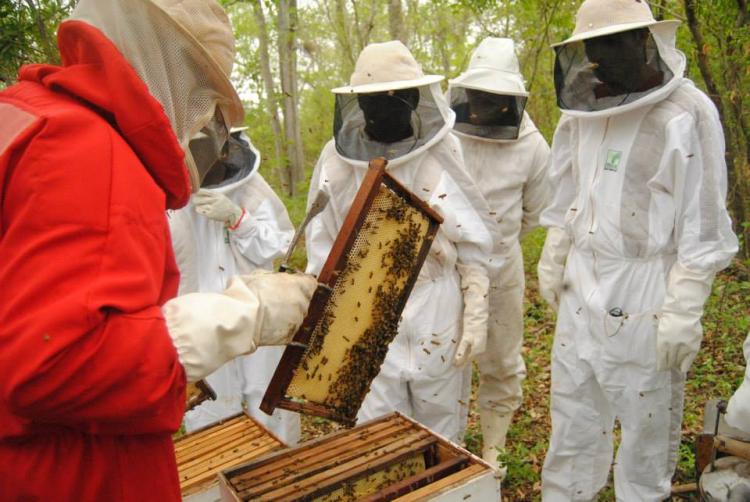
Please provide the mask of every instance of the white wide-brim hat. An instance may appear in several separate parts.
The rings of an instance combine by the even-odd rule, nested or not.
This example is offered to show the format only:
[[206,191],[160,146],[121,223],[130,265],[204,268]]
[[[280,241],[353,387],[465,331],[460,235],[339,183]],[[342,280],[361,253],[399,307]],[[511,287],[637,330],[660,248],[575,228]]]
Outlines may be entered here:
[[405,45],[399,41],[388,41],[390,42],[370,44],[363,49],[358,58],[353,72],[350,79],[350,85],[331,89],[334,94],[362,94],[404,89],[425,86],[442,81],[445,77],[438,75],[425,75],[422,71],[421,67]]
[[460,87],[479,90],[497,94],[526,97],[530,94],[525,89],[523,81],[521,77],[512,73],[481,68],[481,69],[467,70],[458,77],[449,81],[449,85],[453,87]]
[[650,8],[645,0],[638,1],[628,0],[585,0],[579,9],[576,16],[576,23],[573,35],[561,42],[556,43],[551,46],[556,47],[584,40],[617,33],[643,28],[660,26],[676,28],[681,22],[677,20],[670,20],[658,21],[654,18]]
[[474,89],[499,94],[528,97],[515,52],[515,44],[513,40],[508,38],[486,37],[472,53],[468,69],[458,77],[449,81],[450,86]]

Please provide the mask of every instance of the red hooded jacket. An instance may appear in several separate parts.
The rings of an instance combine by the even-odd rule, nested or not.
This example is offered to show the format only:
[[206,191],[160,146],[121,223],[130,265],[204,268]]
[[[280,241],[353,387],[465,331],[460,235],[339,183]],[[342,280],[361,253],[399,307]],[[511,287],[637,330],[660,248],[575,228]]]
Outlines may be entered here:
[[100,31],[80,21],[62,23],[58,40],[64,66],[31,65],[20,69],[19,83],[0,93],[0,414],[0,500],[150,501],[179,500],[180,494],[171,434],[179,427],[183,413],[185,377],[161,312],[161,305],[177,293],[178,275],[172,252],[165,209],[184,206],[190,194],[189,177],[183,163],[183,154],[161,106],[113,44]]

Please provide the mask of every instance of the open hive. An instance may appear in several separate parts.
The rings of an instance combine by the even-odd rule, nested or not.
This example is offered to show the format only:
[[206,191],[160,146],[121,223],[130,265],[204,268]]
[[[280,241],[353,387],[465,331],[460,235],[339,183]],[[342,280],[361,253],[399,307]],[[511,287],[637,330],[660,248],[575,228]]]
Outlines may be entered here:
[[393,413],[348,430],[344,430],[303,444],[295,448],[273,453],[241,466],[223,471],[219,476],[223,500],[234,502],[252,500],[314,501],[318,502],[360,500],[375,501],[397,500],[402,502],[426,500],[499,500],[499,487],[491,467],[465,450],[453,444],[412,420],[397,413]]
[[286,446],[262,426],[245,413],[241,413],[181,437],[174,441],[181,491],[183,498],[208,490],[217,482],[217,474],[223,469],[241,464],[277,449]]
[[318,278],[319,286],[312,299],[306,318],[285,352],[269,385],[260,408],[270,414],[277,407],[333,419],[348,425],[353,425],[358,411],[373,379],[378,373],[386,355],[388,346],[396,334],[401,313],[430,247],[442,218],[417,197],[385,172],[385,159],[374,159],[370,166]]

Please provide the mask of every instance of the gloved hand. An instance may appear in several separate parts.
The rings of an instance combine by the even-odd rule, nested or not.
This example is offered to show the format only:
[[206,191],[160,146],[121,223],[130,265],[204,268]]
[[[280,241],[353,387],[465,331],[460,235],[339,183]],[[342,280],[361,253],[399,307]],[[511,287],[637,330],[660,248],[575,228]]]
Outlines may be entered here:
[[[750,364],[748,364],[743,382],[734,394],[729,401],[725,417],[726,421],[729,425],[750,434]],[[744,342],[744,352],[747,363],[750,363],[750,333]]]
[[453,364],[458,367],[462,366],[478,355],[485,351],[487,337],[489,280],[486,271],[480,267],[459,264],[457,268],[461,277],[461,286],[463,293],[464,304],[463,323],[463,332],[455,354]]
[[225,195],[221,193],[209,190],[201,189],[192,196],[192,201],[195,208],[196,212],[210,219],[224,223],[228,227],[233,227],[237,225],[244,214],[243,209],[232,201]]
[[550,227],[547,232],[547,235],[537,268],[538,274],[540,294],[555,312],[558,308],[561,294],[563,288],[565,265],[568,253],[571,246],[571,242],[567,233],[563,228],[555,227]]
[[669,275],[664,302],[661,311],[657,333],[657,370],[662,371],[677,369],[686,374],[700,347],[703,332],[700,320],[703,314],[704,304],[710,293],[714,276],[714,272],[704,273],[695,272],[687,269],[678,262],[672,267]]
[[255,351],[258,346],[286,344],[290,340],[303,320],[308,308],[310,300],[317,286],[317,279],[308,275],[256,271],[251,274],[232,278],[227,289],[221,293],[193,293],[177,297],[167,302],[162,309],[169,333],[177,350],[180,361],[185,369],[188,382],[200,380],[234,357]]

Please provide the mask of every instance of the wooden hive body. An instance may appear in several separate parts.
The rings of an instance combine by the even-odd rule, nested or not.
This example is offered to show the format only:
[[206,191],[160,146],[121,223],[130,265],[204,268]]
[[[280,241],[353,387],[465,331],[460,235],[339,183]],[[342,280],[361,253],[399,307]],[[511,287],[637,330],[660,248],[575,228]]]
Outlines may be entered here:
[[286,350],[269,385],[260,408],[269,414],[277,407],[325,417],[350,425],[354,424],[357,412],[386,355],[388,346],[397,333],[399,318],[442,220],[439,215],[385,172],[385,159],[375,159],[370,166],[318,278],[320,285],[313,298],[305,320]]
[[499,487],[491,467],[481,460],[414,421],[397,413],[393,413],[348,430],[344,430],[303,444],[297,447],[270,454],[241,466],[226,470],[220,474],[220,485],[224,501],[271,500],[326,502],[336,500],[362,500],[371,502],[391,500],[407,501],[428,500],[499,500]]
[[217,475],[221,470],[244,463],[274,450],[286,446],[261,425],[244,412],[175,439],[174,444],[181,490],[183,498],[205,491],[217,483]]

